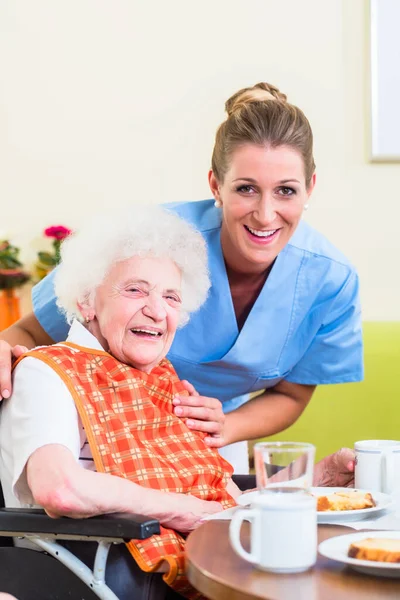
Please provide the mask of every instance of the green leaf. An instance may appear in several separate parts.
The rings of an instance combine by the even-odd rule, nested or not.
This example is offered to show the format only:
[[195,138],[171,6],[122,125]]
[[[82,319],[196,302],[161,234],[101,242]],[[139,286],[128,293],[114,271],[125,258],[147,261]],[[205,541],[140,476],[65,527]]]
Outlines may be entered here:
[[55,266],[57,263],[55,256],[51,254],[48,252],[38,252],[38,257],[41,263],[42,263],[47,266]]

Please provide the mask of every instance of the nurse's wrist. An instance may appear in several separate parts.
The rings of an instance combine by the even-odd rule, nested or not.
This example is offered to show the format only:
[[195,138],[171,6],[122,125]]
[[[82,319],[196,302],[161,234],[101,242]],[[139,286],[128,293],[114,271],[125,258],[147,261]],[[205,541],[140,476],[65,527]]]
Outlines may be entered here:
[[237,411],[233,411],[230,413],[226,414],[225,419],[223,436],[224,440],[224,446],[229,445],[238,441],[242,441],[244,439],[237,435],[240,431],[240,424],[235,413]]

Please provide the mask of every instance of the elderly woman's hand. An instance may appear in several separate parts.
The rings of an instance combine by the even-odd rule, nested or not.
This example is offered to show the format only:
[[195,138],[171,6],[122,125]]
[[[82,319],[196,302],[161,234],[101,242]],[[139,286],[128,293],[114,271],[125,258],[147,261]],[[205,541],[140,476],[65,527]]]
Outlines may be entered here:
[[329,455],[317,463],[316,464],[314,470],[314,486],[349,487],[354,486],[354,478],[355,456],[353,450],[346,448],[342,448],[334,454]]
[[7,342],[3,340],[0,340],[0,398],[8,398],[11,393],[11,371],[12,361],[29,350],[24,346],[18,345],[13,347]]
[[182,382],[189,394],[176,396],[173,401],[175,407],[174,412],[176,416],[186,419],[186,423],[189,428],[195,430],[210,434],[204,438],[208,446],[218,448],[225,445],[224,436],[224,432],[225,416],[222,409],[222,403],[217,399],[199,395],[194,386],[184,379]]
[[[167,527],[183,533],[187,533],[198,527],[202,522],[205,517],[223,510],[222,506],[219,502],[202,500],[190,494],[167,493],[165,500],[165,506],[167,513],[165,518],[159,518],[161,524]],[[168,507],[171,506],[170,514],[168,516]],[[172,508],[175,503],[176,509]]]

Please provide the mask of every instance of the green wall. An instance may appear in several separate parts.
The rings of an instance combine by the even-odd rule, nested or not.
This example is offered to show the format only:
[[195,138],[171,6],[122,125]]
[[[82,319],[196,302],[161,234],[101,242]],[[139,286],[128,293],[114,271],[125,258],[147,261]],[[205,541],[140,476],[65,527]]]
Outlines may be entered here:
[[367,322],[363,324],[364,336],[365,378],[363,382],[357,383],[321,386],[317,389],[309,405],[298,421],[285,431],[268,439],[273,440],[302,441],[314,443],[317,447],[317,455],[318,459],[344,446],[352,446],[356,440],[381,438],[392,439],[400,439],[400,322]]

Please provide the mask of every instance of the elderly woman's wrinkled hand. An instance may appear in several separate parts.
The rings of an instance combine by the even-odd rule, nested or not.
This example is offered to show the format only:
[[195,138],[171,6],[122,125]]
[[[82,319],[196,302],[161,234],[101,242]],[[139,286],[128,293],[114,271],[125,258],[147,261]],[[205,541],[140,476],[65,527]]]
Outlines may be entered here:
[[185,419],[187,425],[190,429],[208,433],[209,435],[204,438],[208,446],[218,448],[225,445],[224,436],[224,432],[225,416],[222,409],[222,403],[217,399],[199,395],[194,386],[184,379],[182,382],[189,394],[176,396],[173,401],[175,415]]
[[354,487],[354,479],[355,457],[354,451],[349,448],[342,448],[334,454],[329,455],[317,463],[316,464],[314,470],[314,486],[349,487]]
[[13,360],[16,359],[23,354],[28,351],[27,347],[18,345],[13,347],[7,342],[3,340],[0,340],[0,398],[9,398],[11,394],[11,368]]
[[169,498],[166,499],[166,507],[168,504],[168,500],[177,501],[177,510],[172,512],[174,516],[168,516],[164,519],[160,519],[161,524],[167,527],[183,533],[188,533],[198,527],[208,515],[214,514],[223,510],[222,506],[219,502],[202,500],[190,494],[179,494],[174,493],[168,494]]

